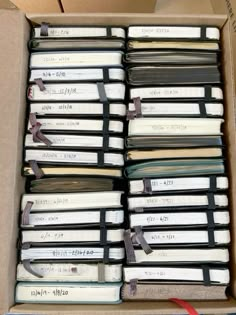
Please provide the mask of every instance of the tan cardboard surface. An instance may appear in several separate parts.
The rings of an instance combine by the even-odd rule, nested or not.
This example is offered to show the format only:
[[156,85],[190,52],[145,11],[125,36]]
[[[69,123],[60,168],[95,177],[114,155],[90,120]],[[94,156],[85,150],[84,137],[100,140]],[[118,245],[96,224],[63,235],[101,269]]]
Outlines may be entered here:
[[[157,0],[156,3],[155,13],[166,14],[212,14],[213,12],[212,6],[211,4],[211,0],[161,0]],[[222,12],[218,12],[218,14],[222,14]]]
[[79,14],[73,13],[67,14],[27,14],[27,18],[35,24],[39,24],[45,22],[53,24],[63,25],[119,25],[142,24],[161,24],[165,25],[169,24],[194,25],[204,24],[207,25],[215,25],[222,28],[226,21],[227,16],[225,15],[178,15],[172,14],[164,15],[156,13],[150,14],[146,13],[138,13],[134,14],[128,13],[118,13],[114,14],[110,13],[83,13]]
[[16,8],[14,4],[9,0],[0,0],[0,9],[12,9]]
[[[1,134],[0,141],[1,152],[0,159],[0,181],[2,185],[0,192],[1,219],[0,224],[0,277],[1,281],[0,290],[0,314],[9,309],[14,312],[55,315],[122,315],[184,314],[184,310],[170,302],[161,302],[151,303],[145,302],[125,303],[118,305],[37,305],[24,304],[13,306],[15,275],[17,231],[17,225],[20,196],[24,189],[23,181],[20,174],[22,159],[23,135],[25,116],[25,99],[27,64],[27,39],[29,32],[26,22],[21,14],[14,10],[2,10],[0,14],[1,29],[6,31],[0,33],[0,86],[0,98],[1,102],[0,129]],[[119,25],[138,24],[203,24],[223,26],[222,33],[222,39],[224,44],[223,57],[225,62],[224,77],[226,83],[224,92],[225,96],[226,119],[225,130],[227,137],[228,155],[230,159],[228,167],[232,175],[230,179],[231,215],[232,227],[236,226],[236,170],[235,166],[236,154],[236,141],[234,113],[234,96],[232,66],[232,54],[230,43],[229,23],[225,23],[225,16],[166,16],[142,14],[102,14],[64,15],[57,15],[31,16],[33,21],[39,23],[43,21],[50,22],[54,24],[114,24]],[[229,301],[197,302],[191,302],[201,314],[224,313],[236,312],[236,301],[232,297]],[[236,297],[236,230],[232,228],[232,241],[231,270],[232,278],[231,293]]]
[[[58,305],[60,306],[53,305],[33,304],[35,305],[25,304],[19,305],[12,308],[11,311],[25,314],[29,314],[60,315],[158,315],[163,315],[184,314],[187,312],[171,302],[157,302],[153,303],[145,302],[138,302],[127,302],[117,305]],[[234,313],[236,309],[236,300],[231,300],[226,302],[223,301],[219,302],[214,301],[206,302],[191,302],[191,305],[196,308],[199,314],[211,314]]]
[[24,188],[20,175],[21,171],[21,161],[23,137],[23,128],[22,114],[20,115],[20,111],[25,110],[25,92],[22,84],[26,79],[26,66],[27,56],[25,44],[25,36],[28,36],[25,29],[25,19],[23,14],[16,10],[0,10],[0,19],[2,28],[0,34],[0,103],[0,146],[1,150],[0,159],[0,209],[1,213],[0,218],[0,307],[0,314],[7,311],[9,305],[13,304],[14,298],[15,269],[16,253],[16,237],[18,222],[19,197]]
[[102,0],[61,0],[65,13],[78,12],[82,13],[83,12],[104,12],[102,13],[109,12],[141,12],[150,13],[154,12],[156,1],[157,0]]
[[11,0],[12,3],[23,12],[31,13],[35,12],[40,13],[57,13],[61,12],[61,9],[59,0]]

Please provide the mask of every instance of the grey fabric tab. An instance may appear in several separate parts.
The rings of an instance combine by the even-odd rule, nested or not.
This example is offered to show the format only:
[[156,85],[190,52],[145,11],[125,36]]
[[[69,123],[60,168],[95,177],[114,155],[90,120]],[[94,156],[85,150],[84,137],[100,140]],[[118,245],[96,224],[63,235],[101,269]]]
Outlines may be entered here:
[[97,82],[97,85],[99,97],[100,102],[103,103],[108,101],[105,89],[105,86],[103,82]]
[[98,282],[100,283],[104,283],[105,281],[105,265],[102,263],[98,263]]
[[128,120],[132,120],[136,118],[141,118],[142,116],[141,104],[141,100],[140,97],[136,97],[138,98],[133,98],[133,102],[135,107],[135,110],[133,111],[127,110],[126,119]]
[[133,296],[136,294],[137,290],[137,281],[139,280],[135,279],[131,279],[130,281],[129,288],[129,293],[132,297]]
[[148,194],[152,194],[152,189],[151,180],[148,178],[144,178],[143,180],[144,188],[143,192]]
[[125,230],[124,233],[124,241],[126,253],[127,258],[127,262],[129,263],[136,262],[136,259],[134,250],[131,238],[131,231],[129,230]]
[[140,97],[135,97],[137,98],[133,98],[134,106],[135,106],[136,116],[137,118],[141,118],[142,116],[142,112],[141,108],[142,104],[141,106],[141,101]]
[[37,180],[38,179],[39,179],[43,177],[44,175],[43,171],[40,168],[37,163],[37,161],[33,160],[29,160],[29,164]]
[[40,131],[41,125],[41,123],[37,122],[37,119],[35,113],[30,113],[29,119],[31,124],[32,128],[29,129],[33,136],[33,141],[36,142],[41,142],[47,145],[47,146],[51,146],[52,144],[52,142]]
[[142,229],[141,226],[138,226],[134,227],[134,228],[136,235],[136,239],[140,244],[142,248],[147,255],[152,253],[153,250],[151,248],[145,239],[143,235]]
[[40,91],[45,91],[46,89],[44,84],[41,78],[35,78],[34,81],[38,87],[39,87]]
[[25,226],[29,225],[29,217],[31,209],[34,203],[35,202],[29,201],[27,201],[26,205],[22,213],[22,219],[21,223],[24,227]]
[[127,110],[126,116],[126,120],[134,120],[136,113],[137,112],[133,111]]
[[40,30],[40,36],[48,36],[48,25],[49,27],[48,23],[42,22]]
[[35,271],[33,270],[30,260],[26,259],[28,260],[23,260],[22,262],[23,266],[25,269],[27,271],[31,274],[38,278],[43,278],[43,276]]

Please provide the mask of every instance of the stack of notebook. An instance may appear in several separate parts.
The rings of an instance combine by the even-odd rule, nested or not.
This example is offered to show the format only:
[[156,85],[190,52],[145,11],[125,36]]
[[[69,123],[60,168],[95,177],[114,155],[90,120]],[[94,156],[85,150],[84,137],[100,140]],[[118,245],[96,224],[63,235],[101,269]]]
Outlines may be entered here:
[[230,242],[228,200],[227,194],[228,184],[224,163],[224,150],[222,138],[223,110],[223,93],[220,85],[221,79],[219,68],[219,31],[216,27],[129,26],[128,31],[128,51],[125,56],[128,67],[129,97],[128,122],[128,136],[126,140],[126,164],[125,173],[129,183],[128,207],[130,227],[125,233],[125,242],[127,257],[127,264],[124,268],[124,285],[122,290],[123,300],[163,300],[175,297],[188,300],[205,299],[226,299],[225,290],[229,282],[229,271],[227,265],[229,258],[229,252],[227,247]]
[[29,46],[31,53],[30,57],[29,84],[27,92],[29,103],[29,113],[25,139],[24,174],[27,178],[26,192],[21,200],[22,222],[20,260],[17,270],[16,300],[20,303],[48,302],[55,303],[120,303],[120,290],[122,278],[122,262],[124,258],[123,233],[124,212],[121,201],[123,192],[122,169],[124,162],[123,152],[124,148],[124,118],[126,114],[126,108],[124,104],[125,90],[124,80],[125,72],[122,65],[125,31],[119,27],[55,27],[44,24],[40,27],[34,27]]

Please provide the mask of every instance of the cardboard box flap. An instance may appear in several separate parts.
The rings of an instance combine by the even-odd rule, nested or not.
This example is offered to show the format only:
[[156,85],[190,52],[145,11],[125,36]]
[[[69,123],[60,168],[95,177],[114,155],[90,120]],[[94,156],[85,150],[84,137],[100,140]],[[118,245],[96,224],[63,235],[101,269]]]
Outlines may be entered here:
[[9,0],[0,0],[0,9],[14,9],[17,7]]
[[95,0],[97,1],[91,0],[61,0],[62,5],[65,13],[76,12],[82,13],[87,12],[88,13],[97,12],[104,12],[102,13],[108,12],[112,13],[125,12],[137,12],[150,13],[155,12],[156,0],[127,0]]
[[79,20],[78,15],[74,13],[69,14],[43,14],[45,15],[37,14],[27,14],[28,19],[35,24],[40,24],[43,22],[45,22],[56,25],[105,25],[121,25],[144,24],[160,24],[164,25],[173,24],[180,24],[180,20],[182,25],[197,25],[201,24],[208,25],[214,25],[222,28],[227,18],[226,15],[176,15],[173,14],[169,15],[164,15],[156,13],[151,14],[145,13],[114,13],[116,14],[108,13],[83,13],[79,14]]
[[18,9],[24,12],[31,13],[35,12],[44,13],[58,13],[63,12],[60,0],[0,0],[0,9]]

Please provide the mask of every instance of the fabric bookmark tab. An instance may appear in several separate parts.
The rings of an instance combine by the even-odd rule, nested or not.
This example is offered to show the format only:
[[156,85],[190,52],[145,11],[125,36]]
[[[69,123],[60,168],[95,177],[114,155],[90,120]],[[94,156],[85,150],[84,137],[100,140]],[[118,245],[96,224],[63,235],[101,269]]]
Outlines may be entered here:
[[127,262],[130,263],[136,262],[136,260],[133,244],[131,238],[131,231],[129,230],[125,230],[124,233],[124,241],[126,253],[127,258]]
[[30,212],[34,203],[33,201],[27,201],[26,205],[22,213],[22,220],[21,224],[24,226],[30,225],[29,224],[29,218]]
[[49,24],[44,22],[42,22],[40,29],[40,36],[48,36],[48,30]]
[[131,279],[129,285],[129,293],[132,297],[133,296],[137,293],[137,283],[138,279]]
[[150,246],[145,239],[143,235],[143,232],[141,226],[138,226],[134,227],[134,228],[136,235],[136,239],[140,244],[142,248],[147,255],[152,253],[153,250],[152,250]]
[[29,164],[36,178],[37,179],[41,179],[44,175],[43,171],[42,170],[38,165],[37,161],[33,160],[29,160]]
[[31,263],[31,261],[27,259],[22,261],[23,266],[27,272],[28,272],[38,278],[43,278],[43,276],[37,272],[33,270]]
[[190,315],[199,315],[199,314],[191,304],[181,299],[176,298],[172,298],[169,300],[177,304],[181,307],[185,309],[188,313]]

